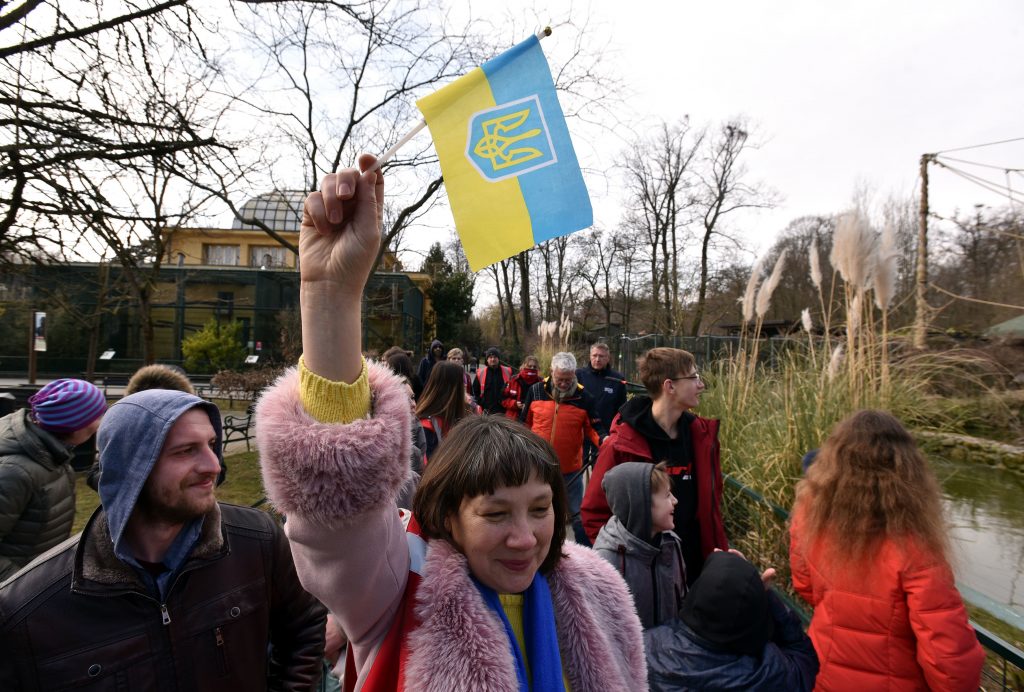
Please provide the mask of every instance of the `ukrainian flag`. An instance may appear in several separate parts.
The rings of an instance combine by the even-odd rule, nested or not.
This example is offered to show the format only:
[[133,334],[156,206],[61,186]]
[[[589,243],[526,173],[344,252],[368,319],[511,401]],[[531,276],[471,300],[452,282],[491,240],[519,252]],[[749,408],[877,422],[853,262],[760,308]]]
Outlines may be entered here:
[[473,272],[530,248],[537,244],[593,225],[592,208],[547,63],[535,35],[445,87],[417,102],[430,130],[440,162],[458,234]]

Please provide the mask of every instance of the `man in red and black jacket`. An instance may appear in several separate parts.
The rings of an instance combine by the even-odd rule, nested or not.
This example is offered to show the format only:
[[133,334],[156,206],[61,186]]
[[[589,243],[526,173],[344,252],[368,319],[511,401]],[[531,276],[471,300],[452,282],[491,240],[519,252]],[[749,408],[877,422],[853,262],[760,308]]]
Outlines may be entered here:
[[587,546],[591,544],[583,528],[579,514],[583,494],[582,463],[583,443],[585,438],[596,446],[600,444],[597,430],[601,425],[594,412],[593,399],[578,382],[575,375],[576,361],[572,353],[562,352],[552,357],[550,377],[533,385],[527,392],[520,418],[532,431],[549,442],[554,447],[565,481],[576,542]]
[[610,468],[627,461],[657,463],[665,460],[672,483],[672,492],[678,500],[674,513],[675,531],[682,540],[688,582],[692,583],[699,575],[705,558],[716,548],[727,550],[728,546],[721,515],[722,477],[719,455],[718,431],[719,421],[698,417],[688,410],[698,405],[704,387],[691,354],[677,348],[654,348],[639,359],[640,378],[651,396],[635,396],[623,406],[611,427],[609,435],[600,449],[598,460],[581,507],[583,526],[592,541],[612,515],[600,481]]
[[500,350],[496,347],[491,347],[486,352],[486,368],[477,370],[477,376],[473,383],[473,396],[476,402],[485,414],[504,414],[504,408],[502,402],[505,388],[513,375],[511,367],[500,364]]

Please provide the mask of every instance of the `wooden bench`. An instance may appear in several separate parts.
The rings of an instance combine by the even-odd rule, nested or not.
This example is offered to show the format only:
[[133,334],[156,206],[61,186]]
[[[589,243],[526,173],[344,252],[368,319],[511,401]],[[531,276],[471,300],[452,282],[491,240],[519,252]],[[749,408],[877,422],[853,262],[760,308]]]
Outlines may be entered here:
[[102,380],[104,395],[107,395],[108,391],[108,387],[126,387],[131,377],[129,374],[117,373],[103,375]]
[[250,451],[251,427],[252,413],[242,416],[228,415],[224,417],[223,426],[223,446],[226,448],[229,442],[236,440],[245,440],[247,451]]

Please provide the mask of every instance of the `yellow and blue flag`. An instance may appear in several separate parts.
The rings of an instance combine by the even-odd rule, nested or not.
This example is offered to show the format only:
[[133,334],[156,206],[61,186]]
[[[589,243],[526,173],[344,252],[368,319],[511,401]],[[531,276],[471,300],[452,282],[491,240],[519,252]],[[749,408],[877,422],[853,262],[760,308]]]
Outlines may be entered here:
[[530,248],[537,244],[593,225],[592,208],[547,63],[535,35],[436,92],[416,102],[430,130],[440,162],[458,232],[471,269],[475,271]]

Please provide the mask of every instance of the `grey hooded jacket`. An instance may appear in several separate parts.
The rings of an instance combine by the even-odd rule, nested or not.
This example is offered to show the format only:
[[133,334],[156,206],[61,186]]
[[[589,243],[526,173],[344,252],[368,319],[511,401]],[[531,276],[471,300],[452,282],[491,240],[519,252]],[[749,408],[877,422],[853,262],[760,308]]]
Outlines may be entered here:
[[73,524],[75,510],[74,475],[70,463],[74,454],[60,440],[30,421],[28,409],[22,409],[0,419],[0,583],[9,577],[35,557],[68,538]]
[[637,462],[626,462],[611,469],[603,478],[602,486],[614,514],[601,530],[592,548],[612,564],[622,575],[633,595],[642,626],[645,630],[677,617],[686,589],[686,577],[679,537],[672,531],[661,532],[650,542],[639,537],[651,535],[651,479],[652,464]]

